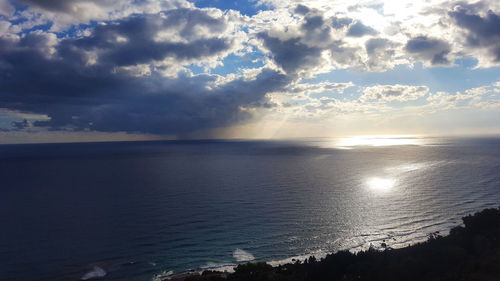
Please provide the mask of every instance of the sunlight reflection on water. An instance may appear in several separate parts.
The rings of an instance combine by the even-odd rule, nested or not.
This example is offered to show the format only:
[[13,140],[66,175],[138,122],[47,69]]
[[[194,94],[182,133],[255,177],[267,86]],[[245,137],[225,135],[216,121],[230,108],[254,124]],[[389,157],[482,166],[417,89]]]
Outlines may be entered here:
[[351,148],[359,146],[371,146],[375,147],[382,146],[408,145],[420,145],[424,144],[423,139],[418,136],[412,135],[368,135],[366,136],[355,136],[340,138],[335,141],[334,146],[340,148]]
[[394,186],[396,182],[396,180],[391,178],[383,178],[375,177],[367,180],[367,183],[370,189],[379,192],[386,192],[391,190]]

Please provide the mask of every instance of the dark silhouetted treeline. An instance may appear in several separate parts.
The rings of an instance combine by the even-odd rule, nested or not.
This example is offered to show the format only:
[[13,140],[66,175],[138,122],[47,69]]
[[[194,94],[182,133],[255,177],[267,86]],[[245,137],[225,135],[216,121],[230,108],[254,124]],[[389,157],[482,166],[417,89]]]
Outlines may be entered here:
[[443,237],[435,233],[430,235],[428,241],[404,248],[379,250],[371,249],[354,254],[347,251],[341,251],[327,256],[319,261],[312,257],[304,261],[273,267],[263,262],[250,263],[237,265],[233,274],[223,274],[211,271],[205,271],[201,276],[190,276],[184,280],[189,281],[198,281],[202,280],[217,281],[276,281],[367,280],[400,281],[423,280],[451,280],[455,281],[466,280],[500,280],[500,208],[495,209],[486,209],[478,213],[463,218],[464,225],[453,228],[448,236]]

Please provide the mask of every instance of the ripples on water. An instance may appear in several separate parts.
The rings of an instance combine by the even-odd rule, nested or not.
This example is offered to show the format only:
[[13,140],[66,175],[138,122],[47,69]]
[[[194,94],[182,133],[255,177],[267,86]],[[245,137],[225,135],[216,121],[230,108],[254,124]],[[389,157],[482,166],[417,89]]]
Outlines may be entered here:
[[156,275],[168,276],[182,271],[215,268],[231,269],[235,263],[250,260],[264,260],[276,264],[312,254],[319,256],[341,249],[361,250],[372,245],[379,248],[383,240],[391,247],[400,247],[426,239],[428,234],[437,231],[443,232],[460,223],[460,216],[500,204],[500,139],[441,139],[392,136],[374,136],[348,140],[310,140],[290,142],[160,142],[0,146],[0,225],[0,280],[77,280],[88,274],[104,275],[103,280],[150,280]]

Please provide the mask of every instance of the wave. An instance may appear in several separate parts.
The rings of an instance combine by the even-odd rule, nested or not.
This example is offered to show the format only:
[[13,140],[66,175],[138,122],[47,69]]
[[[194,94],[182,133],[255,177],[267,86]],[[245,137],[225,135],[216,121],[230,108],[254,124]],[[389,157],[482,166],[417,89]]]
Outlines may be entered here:
[[85,274],[81,277],[81,280],[87,280],[95,278],[100,278],[106,276],[107,272],[103,269],[101,267],[95,266],[94,266],[92,271],[89,272]]
[[318,250],[319,251],[312,252],[308,254],[298,255],[277,260],[272,260],[265,262],[274,267],[290,263],[293,263],[297,261],[303,261],[307,259],[312,256],[313,256],[318,259],[321,259],[325,257],[329,254],[332,253],[328,251]]
[[210,262],[202,266],[200,266],[200,270],[199,273],[201,273],[205,270],[212,270],[220,272],[226,272],[230,273],[234,272],[234,267],[238,266],[236,265],[238,264],[228,263],[214,263]]
[[245,262],[254,260],[255,258],[252,254],[248,252],[238,248],[233,252],[233,258],[238,262]]
[[163,271],[157,274],[155,274],[151,280],[152,281],[161,281],[167,279],[167,280],[169,279],[173,276],[174,272],[171,270],[167,271]]

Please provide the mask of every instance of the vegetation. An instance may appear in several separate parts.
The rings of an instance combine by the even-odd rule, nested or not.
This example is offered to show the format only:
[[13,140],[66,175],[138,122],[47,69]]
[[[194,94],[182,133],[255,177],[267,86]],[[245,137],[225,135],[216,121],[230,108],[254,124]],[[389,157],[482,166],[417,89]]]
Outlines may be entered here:
[[453,228],[448,236],[443,237],[435,233],[425,242],[399,249],[387,249],[380,251],[372,249],[353,254],[347,251],[341,251],[327,256],[319,261],[312,257],[304,261],[273,267],[263,262],[241,264],[237,266],[233,274],[224,274],[208,271],[198,276],[190,276],[184,280],[189,281],[198,281],[202,280],[219,281],[285,281],[358,280],[410,281],[415,280],[452,280],[456,281],[467,280],[500,280],[500,208],[495,209],[486,209],[478,213],[463,218],[464,225]]

